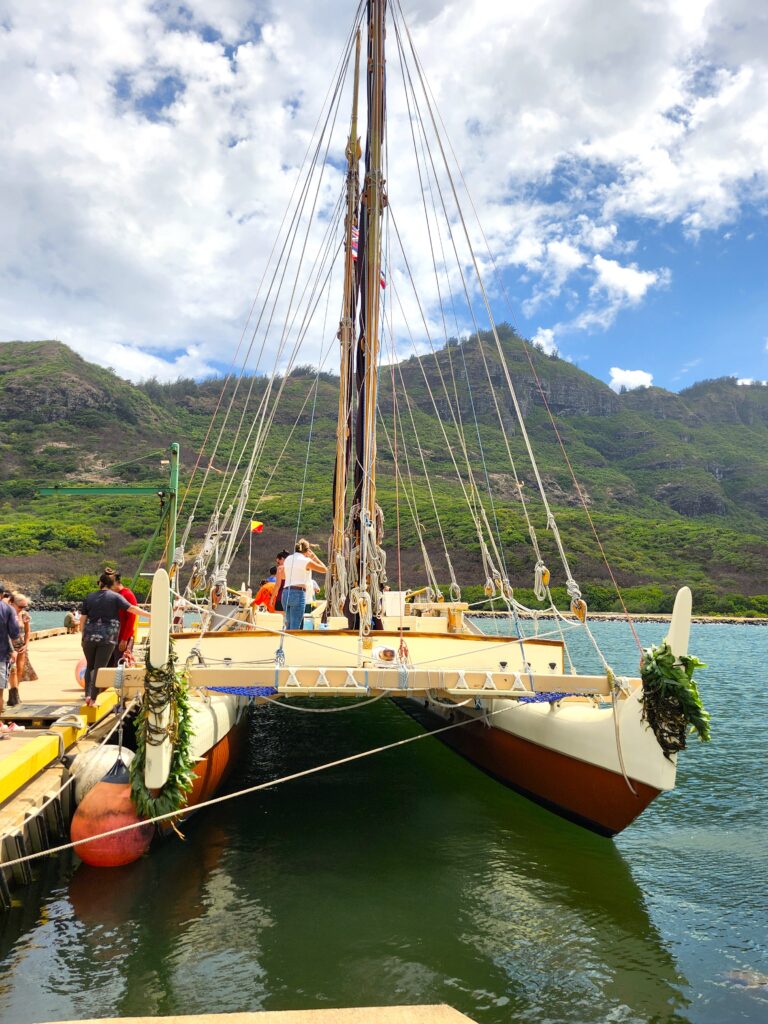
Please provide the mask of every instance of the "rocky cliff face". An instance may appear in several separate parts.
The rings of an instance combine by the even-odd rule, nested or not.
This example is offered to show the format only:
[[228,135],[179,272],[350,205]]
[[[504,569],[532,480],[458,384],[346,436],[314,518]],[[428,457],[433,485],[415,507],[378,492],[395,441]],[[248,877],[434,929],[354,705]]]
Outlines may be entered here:
[[660,421],[668,420],[689,421],[694,421],[699,417],[695,405],[690,405],[679,395],[658,387],[649,387],[636,389],[617,396],[619,407],[623,410],[636,411]]
[[[620,408],[619,397],[604,383],[562,360],[545,356],[502,325],[499,334],[510,376],[523,415],[526,419],[535,409],[545,410],[545,404],[558,417],[603,417],[615,414]],[[481,422],[497,423],[493,397],[498,403],[507,432],[516,430],[516,416],[505,373],[500,362],[494,339],[484,336],[481,349],[476,338],[452,345],[436,354],[422,357],[422,364],[431,386],[433,397],[441,418],[450,420],[451,409],[458,409],[463,420],[472,419],[473,410]],[[426,412],[432,412],[432,403],[419,365],[414,358],[401,366],[408,393],[415,394],[418,405]]]
[[675,420],[686,423],[722,423],[751,426],[758,424],[768,424],[768,387],[761,384],[739,385],[734,378],[722,378],[714,380],[701,382],[676,394],[656,387],[637,389],[619,396],[621,409],[636,411],[653,417],[657,420]]
[[760,424],[768,424],[768,386],[759,383],[748,385],[739,385],[734,378],[722,378],[715,380],[701,382],[681,392],[679,398],[696,411],[697,415],[705,422],[739,424],[754,426]]
[[0,420],[6,422],[23,421],[41,424],[51,424],[61,421],[76,423],[91,414],[103,413],[110,420],[114,418],[129,424],[146,423],[152,425],[158,422],[157,412],[148,398],[141,390],[121,380],[108,371],[87,362],[62,343],[55,341],[0,344]]
[[54,378],[34,378],[22,373],[17,373],[7,381],[0,395],[0,419],[7,420],[17,419],[23,413],[25,419],[40,423],[50,423],[71,419],[73,415],[87,411],[112,410],[112,397],[107,391],[71,373],[60,373]]

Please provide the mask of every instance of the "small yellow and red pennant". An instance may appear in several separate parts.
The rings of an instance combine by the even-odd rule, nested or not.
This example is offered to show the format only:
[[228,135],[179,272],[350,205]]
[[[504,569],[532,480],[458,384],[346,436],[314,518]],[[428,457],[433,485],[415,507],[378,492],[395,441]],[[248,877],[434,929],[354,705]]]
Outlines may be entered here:
[[251,533],[262,533],[264,524],[263,522],[256,520],[251,520],[250,527]]

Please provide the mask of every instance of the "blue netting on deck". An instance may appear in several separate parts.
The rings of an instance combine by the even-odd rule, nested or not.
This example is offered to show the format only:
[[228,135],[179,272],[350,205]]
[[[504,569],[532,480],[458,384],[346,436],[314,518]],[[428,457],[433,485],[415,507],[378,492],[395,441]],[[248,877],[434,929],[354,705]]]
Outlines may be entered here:
[[528,697],[519,698],[518,703],[524,704],[535,703],[552,703],[560,700],[566,697],[573,696],[573,694],[564,692],[540,692]]
[[269,686],[253,686],[249,687],[225,686],[208,686],[204,688],[209,691],[226,694],[248,697],[267,697],[276,695],[278,692],[277,688]]

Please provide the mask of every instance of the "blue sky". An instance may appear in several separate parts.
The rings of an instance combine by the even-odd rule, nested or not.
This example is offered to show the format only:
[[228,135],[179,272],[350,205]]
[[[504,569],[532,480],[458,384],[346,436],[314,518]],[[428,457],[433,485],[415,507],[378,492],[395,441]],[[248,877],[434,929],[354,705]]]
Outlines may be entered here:
[[[642,368],[652,374],[654,384],[676,392],[701,379],[723,376],[768,380],[768,240],[765,214],[747,207],[736,222],[721,230],[704,231],[696,240],[686,236],[678,224],[661,227],[653,223],[636,222],[625,226],[628,233],[639,241],[633,257],[644,266],[666,266],[670,271],[670,283],[647,297],[641,304],[623,310],[609,328],[563,334],[557,343],[562,354],[599,379],[610,380],[610,367],[617,364],[630,369]],[[569,318],[563,300],[558,297],[531,319],[518,312],[514,321],[524,335],[533,336],[545,312],[554,323]],[[510,286],[522,306],[525,293],[511,281]],[[498,305],[499,316],[503,316],[504,306]]]
[[[525,5],[491,5],[483,1],[401,0],[418,52],[515,306],[511,316],[489,280],[495,314],[611,385],[652,383],[675,391],[708,376],[768,380],[768,238],[768,7],[760,0],[622,0],[535,0]],[[0,254],[0,340],[59,337],[85,356],[133,379],[207,374],[228,369],[251,308],[338,56],[350,29],[354,5],[331,0],[187,0],[102,0],[96,9],[88,0],[3,0],[0,35],[2,145],[0,207],[5,243]],[[438,308],[415,175],[408,165],[410,125],[402,98],[398,99],[394,32],[390,32],[389,188],[430,329],[438,331]],[[347,95],[317,203],[327,223],[342,181]],[[403,262],[394,256],[389,276],[405,297],[398,332],[408,323],[421,350],[426,345],[415,300],[405,295]],[[264,371],[287,360],[274,331],[265,341]],[[299,362],[315,361],[324,342],[314,323]],[[280,299],[274,318],[286,315],[289,301]]]

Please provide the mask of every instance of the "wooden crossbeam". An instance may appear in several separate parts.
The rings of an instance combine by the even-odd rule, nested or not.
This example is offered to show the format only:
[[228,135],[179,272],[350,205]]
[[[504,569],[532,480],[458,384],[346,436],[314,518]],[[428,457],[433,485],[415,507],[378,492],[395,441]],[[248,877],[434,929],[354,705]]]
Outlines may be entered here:
[[[279,696],[308,697],[340,697],[358,699],[363,695],[387,692],[396,697],[422,696],[430,692],[440,693],[459,701],[471,696],[489,700],[525,698],[537,693],[564,693],[575,696],[610,696],[610,688],[606,676],[577,676],[557,674],[533,674],[469,670],[462,672],[451,669],[411,669],[402,674],[397,668],[369,667],[306,667],[208,666],[196,665],[189,668],[189,684],[196,688],[219,687],[275,687]],[[144,668],[125,669],[123,688],[126,695],[140,692],[144,683]],[[101,669],[98,678],[102,685],[112,685],[115,670]],[[631,690],[640,685],[640,679],[629,679]]]

